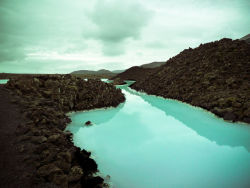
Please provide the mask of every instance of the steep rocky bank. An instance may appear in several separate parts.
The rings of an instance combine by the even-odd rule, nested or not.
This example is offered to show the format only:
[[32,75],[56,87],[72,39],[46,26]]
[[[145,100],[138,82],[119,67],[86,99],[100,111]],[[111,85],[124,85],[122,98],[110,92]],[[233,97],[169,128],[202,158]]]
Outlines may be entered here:
[[176,56],[168,60],[166,64],[156,69],[145,77],[143,76],[137,78],[137,82],[131,86],[134,89],[143,91],[149,94],[157,95],[162,97],[175,99],[189,103],[195,106],[201,107],[210,111],[226,120],[239,121],[250,123],[250,45],[243,41],[227,39],[221,39],[221,40],[209,43],[203,44],[194,49],[186,49]]
[[98,171],[97,166],[94,160],[90,158],[91,153],[74,146],[72,142],[72,134],[64,131],[65,127],[71,120],[64,114],[71,111],[91,109],[95,108],[116,106],[125,100],[123,95],[120,90],[109,84],[104,83],[98,80],[91,80],[85,81],[79,78],[73,77],[69,75],[50,77],[44,76],[29,78],[24,78],[12,79],[7,83],[6,87],[13,97],[12,102],[18,104],[22,110],[25,122],[21,122],[16,131],[19,151],[26,157],[24,163],[36,169],[34,173],[30,175],[34,186],[49,182],[60,187],[104,187],[104,179],[94,174]]

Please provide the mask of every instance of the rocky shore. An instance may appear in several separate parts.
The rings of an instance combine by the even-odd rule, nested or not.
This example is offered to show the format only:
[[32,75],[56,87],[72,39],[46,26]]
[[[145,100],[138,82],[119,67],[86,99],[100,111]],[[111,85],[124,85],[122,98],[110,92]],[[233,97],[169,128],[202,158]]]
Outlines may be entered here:
[[[226,120],[239,121],[250,123],[250,44],[248,44],[244,41],[227,39],[221,39],[221,40],[209,43],[203,44],[194,49],[186,49],[176,56],[168,60],[166,64],[156,69],[145,77],[143,76],[136,79],[137,82],[131,86],[135,90],[147,92],[146,93],[179,100],[197,106],[201,107],[210,111]],[[144,75],[142,71],[140,75]]]
[[18,147],[24,158],[24,163],[35,168],[34,173],[29,175],[32,180],[33,187],[46,183],[50,183],[52,187],[105,187],[103,178],[94,174],[98,171],[96,162],[90,158],[91,153],[74,146],[72,142],[72,133],[64,131],[70,120],[66,115],[67,112],[80,110],[84,110],[103,107],[115,107],[126,100],[121,91],[110,84],[104,83],[99,80],[91,80],[85,81],[79,78],[73,77],[69,75],[59,75],[52,77],[44,76],[24,78],[12,79],[7,83],[5,87],[12,95],[12,102],[17,104],[21,108],[24,120],[20,124],[16,130]]

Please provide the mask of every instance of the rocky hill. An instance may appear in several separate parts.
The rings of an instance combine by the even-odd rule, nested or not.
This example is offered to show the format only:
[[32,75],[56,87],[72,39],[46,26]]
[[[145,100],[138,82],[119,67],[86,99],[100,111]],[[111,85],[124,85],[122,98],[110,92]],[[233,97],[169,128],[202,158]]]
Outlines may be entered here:
[[112,78],[113,80],[117,79],[124,80],[134,80],[136,81],[146,77],[146,76],[154,71],[154,69],[148,68],[144,68],[137,66],[133,66],[135,67],[132,67],[119,74]]
[[112,72],[116,74],[118,74],[124,72],[126,70],[113,70]]
[[87,70],[81,70],[75,71],[69,74],[73,74],[73,75],[77,74],[80,75],[78,74],[91,75],[104,75],[113,76],[117,74],[115,73],[105,69],[101,69],[97,71]]
[[141,65],[142,68],[155,68],[163,65],[167,62],[154,62],[150,63]]
[[104,187],[104,179],[94,174],[97,172],[97,165],[94,160],[90,158],[91,153],[74,146],[72,142],[72,134],[64,131],[70,120],[65,113],[72,111],[91,109],[102,107],[114,107],[125,100],[125,98],[121,91],[110,84],[105,83],[98,80],[91,80],[85,81],[80,78],[74,77],[70,75],[58,75],[52,76],[27,77],[15,79],[11,79],[5,86],[13,97],[12,102],[17,103],[21,109],[26,121],[21,123],[16,131],[18,141],[16,147],[20,149],[27,161],[23,162],[37,170],[30,177],[34,183],[34,188],[43,183],[52,183],[54,187]]
[[244,40],[246,42],[250,44],[250,34],[249,34],[241,38],[240,39],[240,40]]
[[200,45],[200,46],[194,49],[189,48],[183,51],[175,57],[171,58],[162,66],[147,74],[141,72],[136,78],[137,82],[133,85],[131,87],[137,90],[141,90],[147,93],[169,98],[180,100],[206,109],[227,120],[240,121],[250,123],[250,45],[244,41],[227,39],[221,39],[221,40]]

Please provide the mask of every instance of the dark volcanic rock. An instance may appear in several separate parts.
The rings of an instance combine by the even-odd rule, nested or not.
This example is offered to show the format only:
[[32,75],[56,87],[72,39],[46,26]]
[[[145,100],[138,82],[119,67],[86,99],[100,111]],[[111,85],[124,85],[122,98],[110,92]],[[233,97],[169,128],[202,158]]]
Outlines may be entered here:
[[90,126],[88,125],[92,125],[92,122],[91,121],[87,121],[86,123],[85,121],[85,125]]
[[114,85],[123,85],[127,83],[123,80],[119,78],[115,78],[112,83]]
[[147,93],[161,96],[167,98],[171,98],[186,102],[206,109],[227,120],[249,122],[250,114],[250,49],[250,45],[243,41],[227,39],[220,39],[222,40],[200,45],[200,46],[194,49],[186,49],[176,56],[168,60],[165,65],[155,69],[152,73],[145,77],[141,76],[136,83],[131,86],[134,89],[143,91]]
[[33,175],[34,185],[50,182],[59,187],[86,187],[86,185],[91,185],[91,187],[101,187],[103,184],[103,178],[94,175],[97,171],[97,165],[95,161],[90,158],[90,153],[86,151],[74,146],[72,142],[72,134],[64,130],[70,119],[64,114],[70,111],[83,110],[104,107],[115,107],[122,102],[124,102],[125,98],[120,89],[116,89],[113,85],[102,82],[98,80],[91,80],[85,81],[79,78],[73,77],[69,75],[52,76],[28,77],[15,79],[11,79],[5,87],[17,98],[13,101],[19,105],[23,111],[23,115],[27,123],[21,123],[16,131],[18,137],[19,151],[27,155],[25,163],[33,166],[37,171]]
[[114,80],[122,80],[119,82],[126,80],[133,80],[137,81],[147,77],[150,73],[154,72],[154,69],[150,68],[146,68],[135,66],[133,67],[132,67],[121,73],[112,78]]

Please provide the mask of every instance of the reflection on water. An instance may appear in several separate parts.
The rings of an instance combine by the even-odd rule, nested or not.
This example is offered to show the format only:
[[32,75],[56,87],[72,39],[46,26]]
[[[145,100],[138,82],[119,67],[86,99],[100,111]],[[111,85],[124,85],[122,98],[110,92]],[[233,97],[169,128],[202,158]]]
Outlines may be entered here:
[[[119,86],[126,96],[126,102],[117,108],[113,108],[74,113],[71,114],[72,123],[67,127],[74,135],[74,143],[78,146],[86,149],[92,151],[93,158],[97,161],[101,173],[110,175],[113,187],[123,188],[158,187],[250,187],[250,155],[249,151],[250,131],[250,127],[242,124],[233,124],[222,120],[205,111],[177,101],[164,99],[136,92],[124,86]],[[95,125],[88,127],[83,125],[88,120],[92,121]]]
[[[107,122],[114,117],[117,112],[119,112],[119,110],[123,108],[124,104],[125,103],[121,103],[117,108],[113,108],[99,109],[91,110],[83,112],[75,112],[67,114],[71,117],[71,119],[72,121],[70,125],[70,131],[77,132],[78,132],[78,130],[84,126],[87,121],[91,120],[91,121],[93,124],[93,126],[96,125]],[[98,116],[98,118],[95,117]]]
[[[163,111],[168,115],[174,117],[183,123],[183,124],[197,132],[201,136],[205,137],[211,141],[215,141],[219,145],[227,145],[233,147],[238,146],[242,146],[246,148],[250,153],[250,135],[249,126],[243,125],[243,123],[240,124],[227,122],[215,116],[200,108],[192,109],[192,106],[176,101],[177,100],[164,99],[160,97],[153,97],[149,95],[145,94],[139,93],[129,88],[125,88],[125,90],[131,93],[139,96],[151,105]],[[186,113],[192,110],[191,115]],[[192,113],[194,109],[196,113]]]

